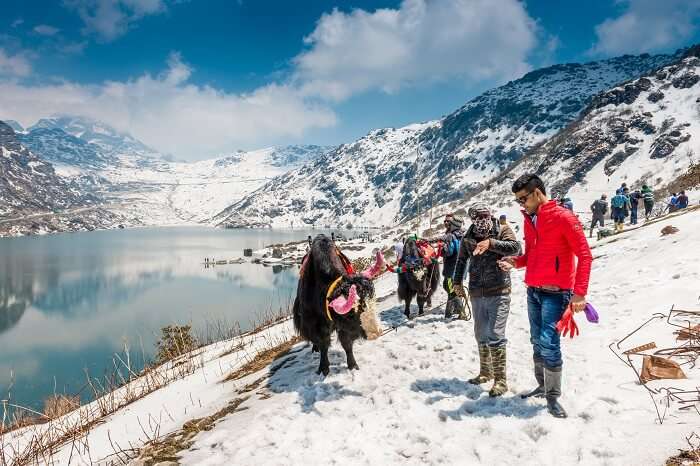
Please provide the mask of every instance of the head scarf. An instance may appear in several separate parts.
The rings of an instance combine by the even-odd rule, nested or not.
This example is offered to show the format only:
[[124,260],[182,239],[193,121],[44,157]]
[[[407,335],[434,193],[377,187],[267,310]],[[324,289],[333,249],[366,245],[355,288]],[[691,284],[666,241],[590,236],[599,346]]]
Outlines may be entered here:
[[469,208],[468,213],[473,225],[475,235],[480,238],[484,238],[488,236],[493,227],[493,222],[490,209],[485,203],[479,203],[474,204]]

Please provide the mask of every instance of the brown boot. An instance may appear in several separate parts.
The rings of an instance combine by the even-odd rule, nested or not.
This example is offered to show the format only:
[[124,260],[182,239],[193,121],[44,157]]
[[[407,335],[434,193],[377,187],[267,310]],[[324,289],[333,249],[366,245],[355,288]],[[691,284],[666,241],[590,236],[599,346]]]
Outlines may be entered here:
[[489,392],[490,397],[494,397],[501,396],[506,393],[508,389],[506,375],[506,346],[490,347],[492,361],[492,365],[494,377],[494,383]]
[[477,385],[485,383],[493,378],[492,361],[491,350],[489,346],[485,344],[479,344],[478,347],[480,363],[480,370],[479,375],[468,380],[469,383]]

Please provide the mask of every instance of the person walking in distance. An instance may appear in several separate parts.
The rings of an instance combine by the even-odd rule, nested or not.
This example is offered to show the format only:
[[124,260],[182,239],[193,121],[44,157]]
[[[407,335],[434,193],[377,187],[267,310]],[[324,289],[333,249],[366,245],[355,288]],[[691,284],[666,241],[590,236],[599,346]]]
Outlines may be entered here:
[[592,237],[594,228],[598,225],[602,228],[604,227],[604,223],[605,215],[608,211],[607,194],[602,194],[601,198],[594,201],[590,206],[593,216],[590,228],[590,232],[589,237]]
[[654,205],[654,194],[651,188],[644,184],[641,191],[644,205],[645,213],[645,219],[648,220],[652,213]]
[[523,207],[525,240],[525,250],[522,256],[505,258],[498,263],[505,271],[513,267],[525,268],[525,282],[527,286],[527,301],[531,340],[533,351],[534,373],[538,386],[522,397],[546,397],[548,410],[554,417],[563,418],[567,417],[566,411],[558,401],[562,394],[562,374],[563,362],[559,334],[555,326],[570,305],[574,312],[584,311],[592,262],[592,255],[581,224],[573,213],[547,199],[544,182],[536,174],[524,174],[515,181],[511,188],[517,203]]

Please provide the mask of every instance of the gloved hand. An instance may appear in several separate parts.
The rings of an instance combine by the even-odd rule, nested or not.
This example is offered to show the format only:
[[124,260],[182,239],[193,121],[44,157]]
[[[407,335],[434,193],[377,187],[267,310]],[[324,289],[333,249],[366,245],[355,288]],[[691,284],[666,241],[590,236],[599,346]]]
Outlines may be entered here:
[[599,316],[597,312],[590,303],[587,303],[584,309],[585,314],[588,321],[592,323],[598,323],[599,321]]
[[455,295],[459,297],[466,297],[466,294],[463,285],[459,283],[453,285],[453,290]]
[[573,310],[571,306],[568,306],[561,319],[556,326],[557,331],[564,337],[568,334],[572,340],[575,336],[580,334],[577,324],[575,322],[573,314]]

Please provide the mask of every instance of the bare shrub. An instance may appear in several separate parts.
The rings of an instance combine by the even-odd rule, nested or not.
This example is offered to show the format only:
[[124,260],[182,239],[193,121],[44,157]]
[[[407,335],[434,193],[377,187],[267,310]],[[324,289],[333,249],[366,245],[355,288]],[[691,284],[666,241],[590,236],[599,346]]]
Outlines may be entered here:
[[157,351],[156,360],[159,364],[172,359],[178,356],[185,354],[197,348],[197,342],[192,333],[191,325],[185,325],[181,326],[175,325],[169,325],[161,329],[162,334],[157,344]]

